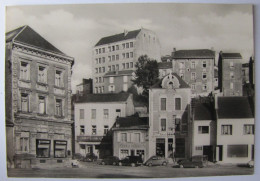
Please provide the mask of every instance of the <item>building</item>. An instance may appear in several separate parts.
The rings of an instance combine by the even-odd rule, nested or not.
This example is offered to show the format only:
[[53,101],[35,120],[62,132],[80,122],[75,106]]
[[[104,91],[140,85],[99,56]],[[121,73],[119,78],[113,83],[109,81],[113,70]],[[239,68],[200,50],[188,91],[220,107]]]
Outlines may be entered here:
[[243,85],[249,83],[249,63],[246,63],[242,64],[242,83]]
[[167,61],[165,62],[159,62],[158,64],[159,74],[159,78],[162,78],[168,74],[172,72],[173,72],[172,62],[167,62]]
[[218,88],[218,83],[219,85],[218,80],[219,82],[218,75],[218,67],[214,67],[214,90],[217,90]]
[[255,57],[251,56],[249,62],[249,82],[254,88],[255,80],[255,69],[254,58]]
[[243,93],[242,88],[242,62],[241,64],[242,57],[240,53],[226,53],[220,52],[219,55],[218,67],[219,77],[219,86],[220,90],[224,96],[242,96]]
[[[133,85],[132,78],[133,80],[134,71],[132,70],[123,70],[121,71],[114,71],[106,73],[103,78],[104,78],[104,86],[101,87],[101,90],[97,90],[100,92],[119,93],[120,92],[127,92],[129,88]],[[98,89],[100,89],[99,87]]]
[[247,97],[236,97],[219,97],[215,99],[217,118],[217,135],[216,160],[220,163],[246,163],[254,158],[254,116],[252,113],[252,109],[250,105]]
[[147,55],[149,58],[154,59],[159,61],[161,57],[160,52],[160,45],[159,40],[155,33],[149,30],[142,28],[141,29],[132,31],[125,31],[122,33],[114,35],[101,38],[96,44],[93,49],[93,56],[92,60],[93,68],[93,93],[107,93],[106,90],[110,92],[108,87],[105,88],[104,75],[112,71],[116,71],[135,70],[135,64],[138,60],[141,55]]
[[162,156],[168,158],[183,158],[191,156],[191,147],[189,126],[190,122],[190,113],[191,91],[189,85],[182,80],[176,73],[170,73],[150,88],[149,93],[149,148],[149,157],[155,155]]
[[24,26],[6,33],[6,87],[6,118],[7,154],[8,166],[12,167],[21,168],[63,166],[70,162],[71,154],[71,127],[72,123],[71,118],[71,69],[75,59],[64,54],[36,32],[28,26]]
[[206,155],[208,156],[208,160],[212,162],[213,161],[215,160],[215,156],[216,136],[216,121],[215,116],[214,101],[207,97],[202,97],[200,98],[194,98],[192,101],[194,102],[193,115],[193,133],[192,140],[193,138],[192,145],[192,155]]
[[82,83],[78,84],[76,87],[76,92],[78,96],[82,96],[88,94],[92,94],[93,92],[93,80],[91,78],[87,79],[84,79],[83,77]]
[[127,156],[141,156],[144,162],[145,161],[147,160],[149,155],[148,154],[149,151],[148,146],[148,137],[149,121],[148,117],[139,118],[139,117],[132,116],[130,117],[122,117],[118,118],[114,127],[112,128],[113,132],[113,155],[118,157],[121,159],[125,158]]
[[172,56],[170,55],[166,55],[161,57],[161,62],[172,62]]
[[89,153],[93,153],[100,158],[108,155],[112,155],[112,136],[111,129],[114,125],[117,117],[124,117],[129,116],[134,114],[133,98],[132,94],[126,93],[118,93],[116,94],[90,94],[83,97],[75,102],[75,153],[84,156]]
[[210,94],[214,89],[214,69],[215,55],[215,51],[207,49],[185,50],[178,50],[174,49],[172,53],[173,63],[173,71],[176,73],[191,87],[192,97],[201,96],[206,96]]

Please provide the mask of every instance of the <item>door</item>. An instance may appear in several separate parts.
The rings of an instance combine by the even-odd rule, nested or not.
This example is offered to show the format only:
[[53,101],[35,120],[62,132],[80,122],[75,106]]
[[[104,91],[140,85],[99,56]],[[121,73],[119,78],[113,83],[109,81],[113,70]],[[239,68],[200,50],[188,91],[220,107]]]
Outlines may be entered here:
[[213,161],[213,146],[203,146],[203,155],[207,155],[208,157],[208,161],[214,162]]
[[131,150],[131,156],[135,156],[135,150]]
[[223,145],[219,145],[218,148],[219,146],[219,161],[222,161],[223,157]]
[[165,139],[163,138],[161,139],[156,139],[156,156],[166,157],[165,156]]

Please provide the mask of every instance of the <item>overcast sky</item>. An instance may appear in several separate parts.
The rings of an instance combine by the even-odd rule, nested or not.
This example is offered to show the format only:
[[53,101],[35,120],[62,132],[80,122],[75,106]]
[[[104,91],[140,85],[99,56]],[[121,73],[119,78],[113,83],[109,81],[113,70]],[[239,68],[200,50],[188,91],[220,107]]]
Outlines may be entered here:
[[99,39],[105,36],[121,33],[126,29],[130,31],[143,27],[151,30],[155,32],[160,39],[162,55],[169,55],[174,47],[177,49],[198,49],[202,48],[210,49],[212,46],[217,53],[221,50],[225,52],[240,52],[245,62],[253,55],[253,27],[252,6],[248,5],[225,5],[179,4],[156,4],[101,4],[77,5],[23,6],[14,6],[6,8],[6,32],[27,24],[51,43],[66,54],[75,58],[75,64],[73,68],[72,83],[73,92],[75,92],[75,86],[81,82],[82,78],[88,78],[92,76],[91,67],[92,49]]

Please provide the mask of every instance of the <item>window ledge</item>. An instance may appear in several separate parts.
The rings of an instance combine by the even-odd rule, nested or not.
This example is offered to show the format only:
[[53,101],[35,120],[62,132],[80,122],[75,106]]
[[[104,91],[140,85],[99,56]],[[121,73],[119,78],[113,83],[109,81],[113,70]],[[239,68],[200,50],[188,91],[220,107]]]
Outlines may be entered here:
[[55,118],[62,118],[62,119],[66,117],[64,116],[54,115]]
[[47,117],[48,117],[48,114],[45,114],[37,113],[38,116]]
[[26,83],[30,83],[31,81],[32,80],[20,79],[19,80],[19,81],[26,82]]
[[44,82],[41,82],[37,81],[37,84],[44,86],[48,86],[48,84]]

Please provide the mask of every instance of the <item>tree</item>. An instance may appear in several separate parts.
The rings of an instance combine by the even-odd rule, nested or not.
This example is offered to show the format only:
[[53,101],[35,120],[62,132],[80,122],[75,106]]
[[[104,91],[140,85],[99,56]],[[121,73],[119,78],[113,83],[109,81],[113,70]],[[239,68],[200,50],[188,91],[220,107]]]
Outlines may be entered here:
[[147,97],[148,99],[149,88],[153,85],[158,81],[159,72],[158,68],[158,64],[156,60],[154,60],[150,59],[147,55],[143,55],[138,58],[138,62],[135,65],[136,69],[135,74],[135,78],[136,79],[132,80],[134,84],[138,86],[143,88],[143,95]]

